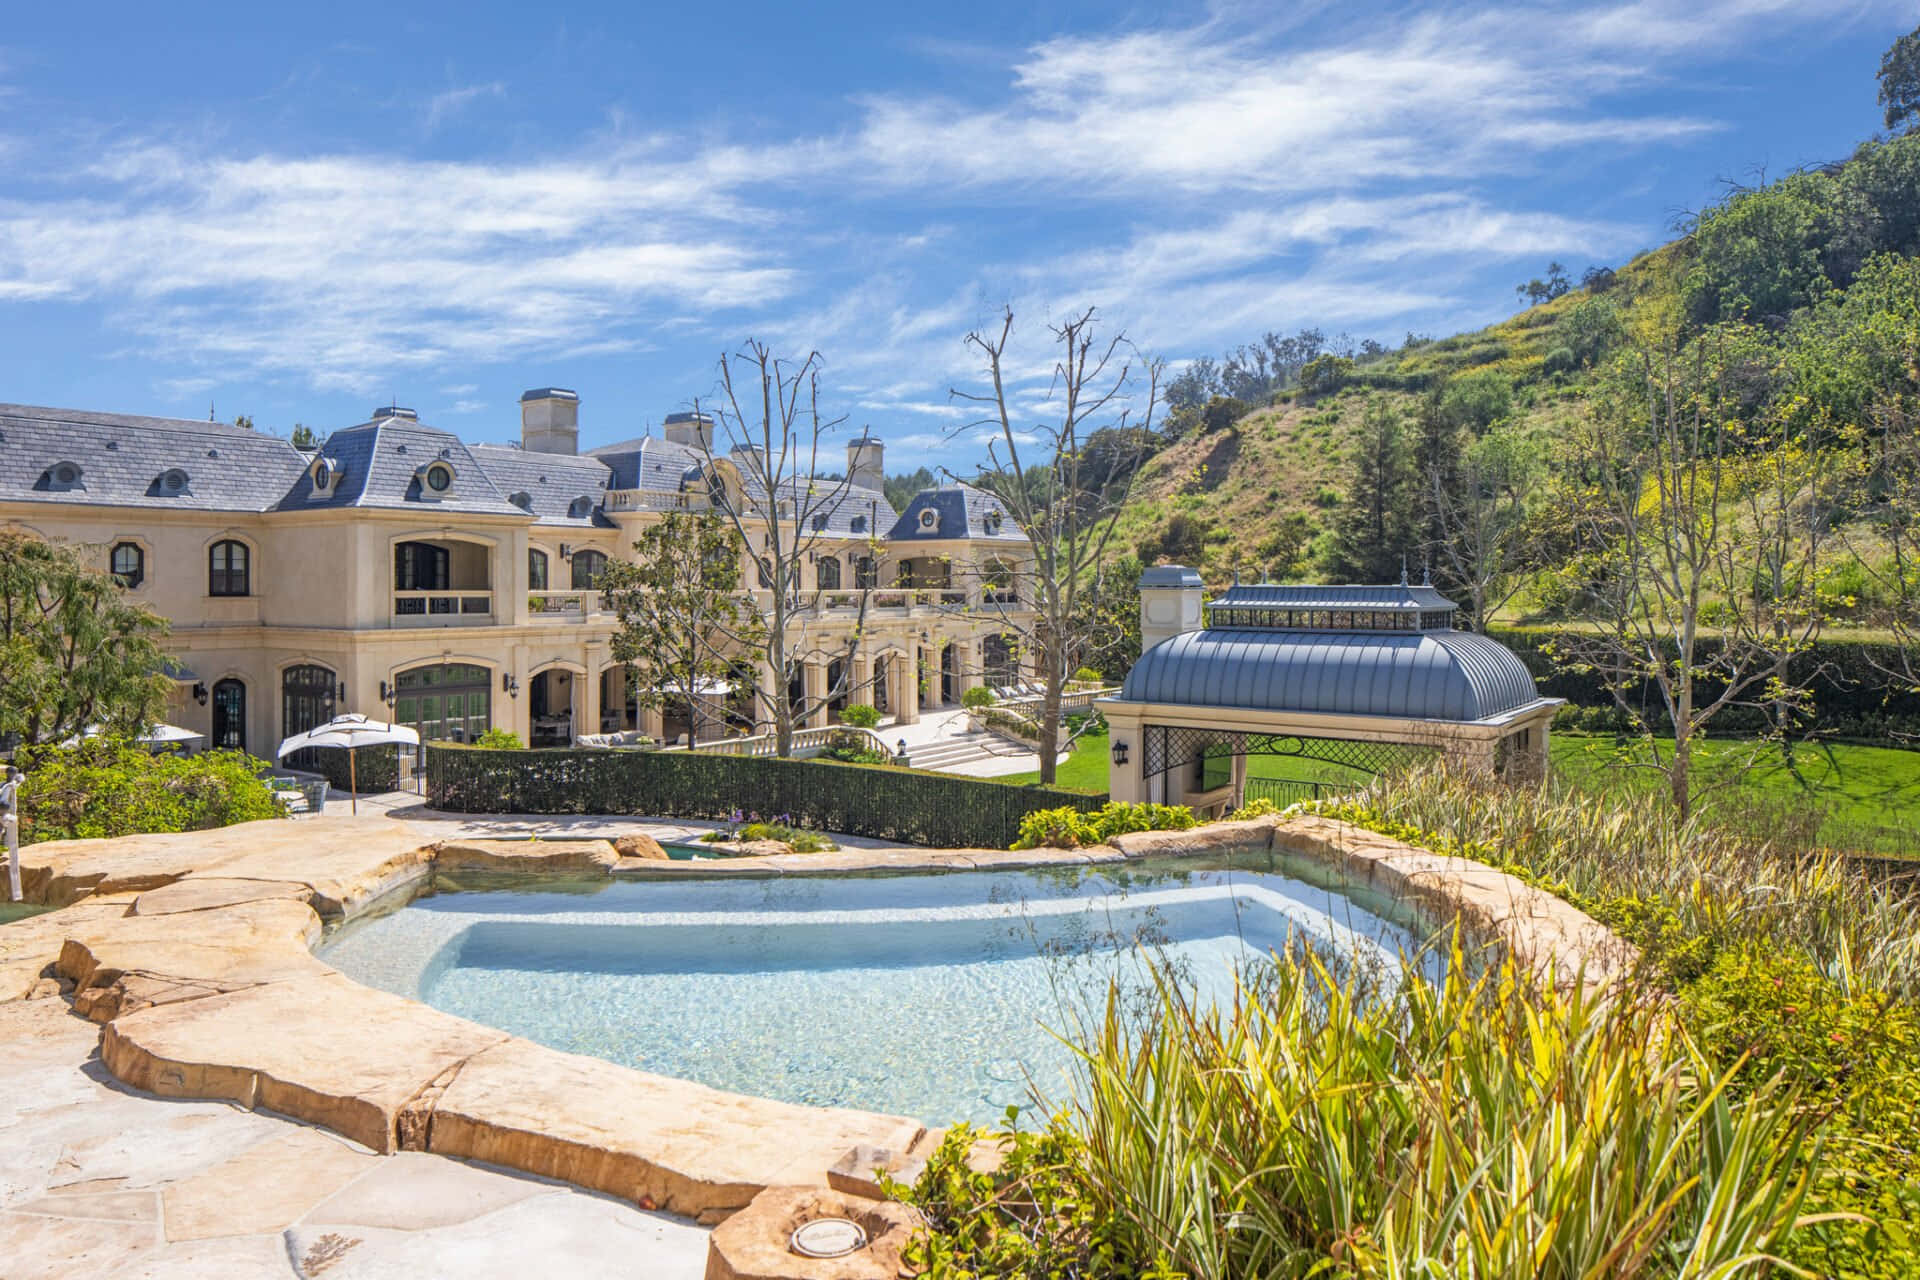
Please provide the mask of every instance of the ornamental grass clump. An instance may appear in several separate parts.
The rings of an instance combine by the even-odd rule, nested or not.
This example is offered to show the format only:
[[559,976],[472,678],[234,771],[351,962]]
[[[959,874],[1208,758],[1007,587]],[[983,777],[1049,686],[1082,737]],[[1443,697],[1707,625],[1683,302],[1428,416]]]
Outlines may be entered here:
[[1716,1068],[1663,1002],[1537,989],[1508,963],[1474,977],[1459,951],[1438,984],[1412,977],[1389,999],[1356,995],[1308,951],[1225,1008],[1192,1004],[1175,981],[1161,983],[1159,1006],[1143,1019],[1126,1013],[1116,995],[1082,1052],[1086,1073],[1062,1122],[1016,1141],[1053,1153],[1050,1162],[1009,1162],[1019,1179],[962,1183],[937,1161],[910,1194],[935,1224],[919,1259],[935,1275],[1180,1275],[1199,1280],[1307,1276],[1541,1278],[1729,1275],[1762,1271],[1798,1227],[1816,1155],[1807,1119],[1778,1081],[1759,1080],[1737,1095],[1728,1086],[1741,1067]]

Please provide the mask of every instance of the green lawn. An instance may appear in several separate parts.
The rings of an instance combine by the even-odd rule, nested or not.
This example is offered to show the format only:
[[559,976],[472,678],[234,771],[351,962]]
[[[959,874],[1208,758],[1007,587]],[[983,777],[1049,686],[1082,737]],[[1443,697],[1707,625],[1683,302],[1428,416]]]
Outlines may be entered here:
[[[1752,767],[1740,772],[1756,748],[1750,742],[1707,740],[1696,747],[1699,804],[1715,818],[1775,833],[1803,828],[1809,841],[1855,850],[1920,855],[1920,751],[1846,744],[1802,745],[1795,749],[1791,768],[1777,748],[1765,748]],[[1653,800],[1665,790],[1660,774],[1632,765],[1645,757],[1645,746],[1621,746],[1614,739],[1560,734],[1551,739],[1555,773],[1585,788]],[[1109,739],[1104,733],[1080,738],[1069,760],[1060,767],[1057,786],[1097,791],[1108,789]],[[1355,776],[1339,767],[1284,757],[1253,756],[1248,764],[1251,776],[1298,780],[1342,781]],[[1005,778],[1016,783],[1038,782],[1037,772]]]

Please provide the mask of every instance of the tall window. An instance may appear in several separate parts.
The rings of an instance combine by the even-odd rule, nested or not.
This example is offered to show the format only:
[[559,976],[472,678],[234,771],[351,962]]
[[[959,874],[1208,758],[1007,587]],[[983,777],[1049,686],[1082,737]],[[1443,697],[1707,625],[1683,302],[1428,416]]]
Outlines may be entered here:
[[841,564],[837,558],[829,557],[820,560],[817,565],[817,584],[819,590],[838,590],[842,584]]
[[110,555],[110,567],[112,575],[122,587],[130,589],[137,588],[144,580],[144,550],[135,543],[123,542],[113,545]]
[[548,578],[549,563],[547,553],[537,549],[530,549],[528,553],[528,565],[529,591],[548,591]]
[[[337,676],[331,669],[315,664],[302,664],[286,668],[282,677],[283,716],[282,737],[290,737],[326,723],[334,717],[336,708]],[[297,769],[316,769],[320,760],[316,749],[308,749],[285,757],[286,766]]]
[[250,552],[246,544],[233,540],[221,540],[210,548],[209,595],[217,597],[244,597],[250,595]]
[[227,678],[216,682],[211,691],[212,724],[211,745],[217,749],[245,750],[246,689],[244,682],[235,678]]
[[395,589],[403,591],[447,590],[450,582],[450,556],[447,548],[424,543],[402,542],[395,545]]
[[879,576],[878,568],[872,556],[861,556],[855,563],[855,587],[864,590],[874,589],[878,586]]
[[571,577],[573,590],[593,590],[599,578],[604,571],[607,558],[604,553],[592,550],[582,550],[575,552],[571,562]]

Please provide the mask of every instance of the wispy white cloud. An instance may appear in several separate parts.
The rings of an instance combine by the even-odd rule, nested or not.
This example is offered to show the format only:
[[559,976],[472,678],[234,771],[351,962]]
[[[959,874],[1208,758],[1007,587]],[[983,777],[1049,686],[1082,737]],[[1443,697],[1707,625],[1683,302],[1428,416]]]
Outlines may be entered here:
[[425,108],[425,127],[430,134],[449,120],[460,114],[476,101],[485,98],[500,98],[505,96],[506,88],[503,82],[497,81],[454,87],[432,95]]

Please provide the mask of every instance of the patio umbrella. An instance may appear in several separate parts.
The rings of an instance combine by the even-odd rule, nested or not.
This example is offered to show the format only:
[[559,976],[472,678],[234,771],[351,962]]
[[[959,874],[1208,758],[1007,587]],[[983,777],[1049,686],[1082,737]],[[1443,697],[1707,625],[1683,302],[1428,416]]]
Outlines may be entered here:
[[152,746],[201,741],[207,735],[175,725],[164,723],[160,723],[152,726],[138,736],[137,741]]
[[283,759],[290,754],[311,747],[345,747],[349,753],[349,786],[353,812],[357,814],[357,777],[354,754],[358,746],[391,743],[419,744],[419,734],[411,728],[372,720],[361,714],[344,714],[316,727],[283,740],[278,749],[277,758]]

